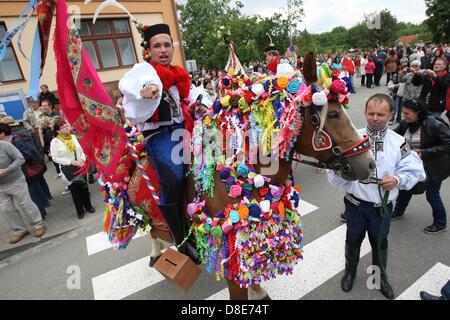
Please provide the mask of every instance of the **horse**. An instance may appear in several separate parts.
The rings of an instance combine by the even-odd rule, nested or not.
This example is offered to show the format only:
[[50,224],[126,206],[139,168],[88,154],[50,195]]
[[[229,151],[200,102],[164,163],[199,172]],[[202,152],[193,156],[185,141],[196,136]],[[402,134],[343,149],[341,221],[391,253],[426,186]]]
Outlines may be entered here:
[[[298,135],[294,148],[299,154],[314,158],[319,161],[321,167],[341,172],[342,177],[348,180],[362,180],[367,179],[376,166],[367,138],[361,138],[348,116],[337,96],[333,96],[328,102],[326,107],[319,110],[314,104],[304,108],[304,120],[302,128]],[[239,203],[239,199],[230,198],[225,186],[222,182],[217,171],[214,177],[215,187],[213,197],[203,196],[206,211],[211,218],[214,213],[219,211],[229,204]],[[250,298],[263,298],[267,295],[260,285],[253,285],[246,289],[227,279],[230,299],[235,300],[246,300]],[[274,183],[282,184],[287,180],[292,168],[292,157],[288,159],[278,159],[278,169],[276,173],[267,176]],[[305,58],[303,76],[307,85],[316,85],[318,81],[316,63],[313,53],[309,53]],[[152,233],[152,252],[157,252],[161,246],[157,238],[161,238],[166,241],[170,241],[170,236],[160,230]],[[194,200],[194,180],[191,174],[186,181],[187,203]],[[314,144],[317,138],[326,140],[329,146],[320,151]],[[257,173],[268,166],[258,163],[254,165]]]

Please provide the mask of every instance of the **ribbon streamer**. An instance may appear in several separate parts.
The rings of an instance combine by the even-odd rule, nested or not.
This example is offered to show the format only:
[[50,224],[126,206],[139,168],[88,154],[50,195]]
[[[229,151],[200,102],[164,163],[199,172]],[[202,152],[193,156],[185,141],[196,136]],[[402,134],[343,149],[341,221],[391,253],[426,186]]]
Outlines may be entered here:
[[[18,22],[28,11],[28,14],[26,18],[22,22],[17,24],[14,28],[6,32],[5,36],[2,40],[0,44],[0,64],[2,61],[6,53],[6,50],[11,41],[15,35],[23,29],[30,19],[36,9],[38,4],[36,0],[31,0],[26,7],[17,20]],[[19,47],[21,46],[20,44]]]

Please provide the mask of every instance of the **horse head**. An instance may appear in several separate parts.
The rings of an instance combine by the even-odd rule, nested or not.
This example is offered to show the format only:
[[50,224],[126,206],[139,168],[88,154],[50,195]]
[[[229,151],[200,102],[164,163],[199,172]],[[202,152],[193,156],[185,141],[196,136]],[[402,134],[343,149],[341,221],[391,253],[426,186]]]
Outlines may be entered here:
[[[323,80],[321,85],[328,86],[329,90],[325,88],[313,94],[311,104],[304,107],[304,122],[295,147],[297,152],[303,155],[315,158],[326,168],[339,172],[345,180],[363,180],[368,178],[375,167],[375,162],[370,148],[370,144],[367,137],[362,138],[349,118],[343,106],[345,99],[346,88],[343,81],[335,78],[334,82],[321,76]],[[316,61],[311,52],[305,58],[303,72],[304,82],[310,86],[312,91],[319,85],[318,81]]]

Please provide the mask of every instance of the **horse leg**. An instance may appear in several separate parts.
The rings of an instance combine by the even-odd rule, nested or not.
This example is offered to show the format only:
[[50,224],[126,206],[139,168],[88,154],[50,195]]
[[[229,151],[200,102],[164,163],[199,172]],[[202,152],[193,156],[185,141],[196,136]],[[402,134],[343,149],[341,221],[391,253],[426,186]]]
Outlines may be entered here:
[[250,286],[248,289],[248,299],[251,300],[271,300],[265,289],[264,289],[259,285],[253,285],[255,286]]
[[248,292],[247,288],[242,288],[238,286],[238,285],[231,281],[227,280],[227,283],[230,296],[230,300],[248,300]]

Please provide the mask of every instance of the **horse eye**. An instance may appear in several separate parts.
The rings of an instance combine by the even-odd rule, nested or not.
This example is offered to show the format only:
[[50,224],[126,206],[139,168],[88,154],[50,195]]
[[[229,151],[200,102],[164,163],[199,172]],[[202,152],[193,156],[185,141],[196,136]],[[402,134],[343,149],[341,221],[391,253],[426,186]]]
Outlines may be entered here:
[[332,111],[328,113],[327,116],[328,119],[338,119],[339,117],[339,112],[337,111]]

